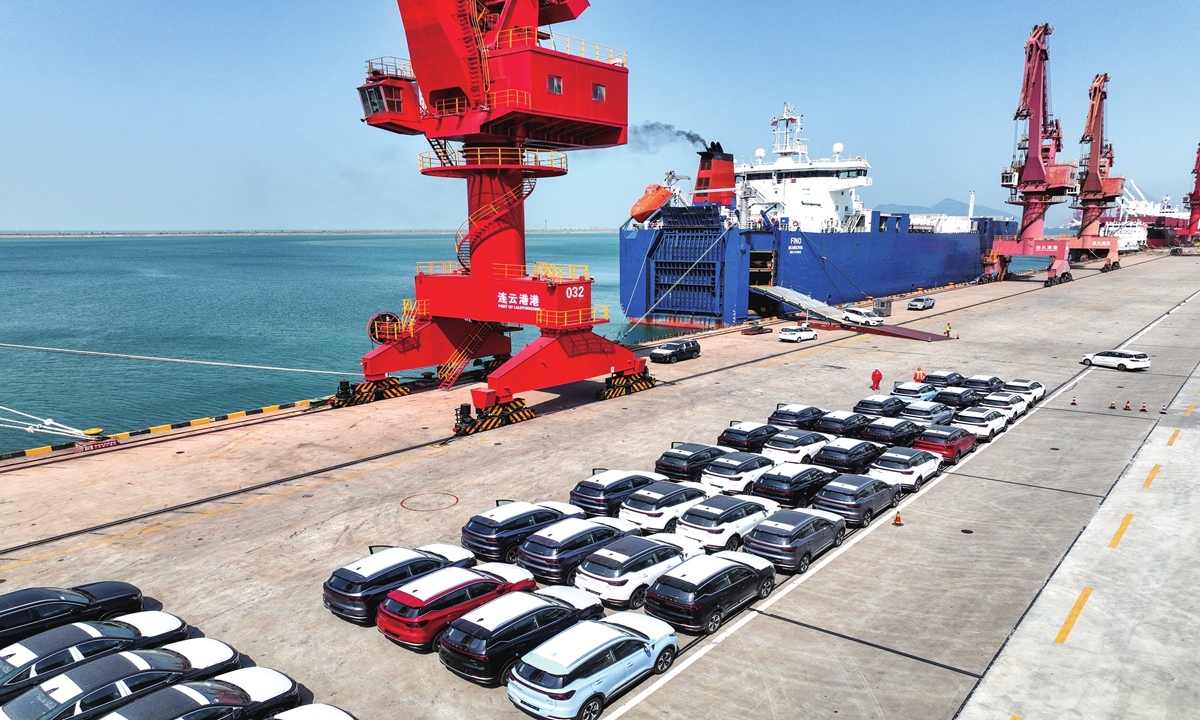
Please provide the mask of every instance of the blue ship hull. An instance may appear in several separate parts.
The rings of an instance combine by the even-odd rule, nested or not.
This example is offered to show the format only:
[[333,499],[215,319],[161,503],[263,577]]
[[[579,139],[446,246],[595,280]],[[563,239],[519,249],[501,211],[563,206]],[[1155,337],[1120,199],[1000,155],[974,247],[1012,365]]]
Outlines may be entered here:
[[[974,232],[955,234],[909,232],[909,215],[882,216],[872,231],[848,233],[812,233],[783,229],[742,229],[726,226],[716,205],[700,204],[686,207],[663,207],[655,227],[637,228],[630,225],[620,231],[621,305],[627,317],[651,323],[713,325],[744,323],[752,310],[761,315],[792,311],[752,291],[755,285],[773,285],[792,289],[823,302],[835,305],[975,280],[982,274],[982,256],[990,249],[994,236],[1015,233],[1015,222],[980,218],[973,220]],[[785,218],[778,227],[789,227]]]

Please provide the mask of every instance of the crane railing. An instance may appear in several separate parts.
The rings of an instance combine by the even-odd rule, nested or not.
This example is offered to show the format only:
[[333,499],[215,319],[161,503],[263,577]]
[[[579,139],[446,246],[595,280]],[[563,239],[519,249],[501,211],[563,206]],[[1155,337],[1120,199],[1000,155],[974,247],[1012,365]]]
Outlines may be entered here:
[[594,306],[593,307],[568,310],[549,310],[539,309],[535,316],[535,323],[538,327],[559,329],[588,326],[596,324],[607,323],[609,319],[609,306]]
[[428,151],[419,154],[419,169],[444,167],[487,166],[506,166],[551,168],[567,171],[567,156],[563,153],[551,150],[507,147],[471,147],[469,148],[446,148],[444,153]]
[[366,61],[368,77],[390,77],[411,80],[416,80],[410,60],[389,56],[385,56]]
[[539,280],[571,281],[589,278],[589,266],[574,264],[561,265],[544,262],[528,262],[523,264],[505,264],[497,263],[493,264],[493,278],[500,279],[508,279],[528,277]]
[[522,46],[538,45],[544,49],[626,68],[628,52],[608,46],[558,33],[541,31],[534,27],[516,27],[499,32],[492,48],[503,49]]

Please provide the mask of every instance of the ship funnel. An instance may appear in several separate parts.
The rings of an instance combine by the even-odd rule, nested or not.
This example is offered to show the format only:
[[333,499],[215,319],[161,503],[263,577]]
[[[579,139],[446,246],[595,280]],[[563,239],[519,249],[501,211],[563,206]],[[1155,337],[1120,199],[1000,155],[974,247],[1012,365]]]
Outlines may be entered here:
[[726,153],[719,142],[713,142],[704,150],[699,152],[700,160],[693,193],[693,202],[713,202],[733,206],[735,199],[734,159],[732,154]]

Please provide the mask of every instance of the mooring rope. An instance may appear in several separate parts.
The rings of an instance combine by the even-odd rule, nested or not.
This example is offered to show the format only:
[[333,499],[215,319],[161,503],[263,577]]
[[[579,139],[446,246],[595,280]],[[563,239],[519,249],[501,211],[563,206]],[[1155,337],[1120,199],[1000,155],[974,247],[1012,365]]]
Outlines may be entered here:
[[360,372],[345,372],[281,367],[206,361],[125,354],[99,352],[4,343],[0,343],[0,348],[59,353],[99,357],[198,365],[221,367],[316,374],[347,376],[358,376]]

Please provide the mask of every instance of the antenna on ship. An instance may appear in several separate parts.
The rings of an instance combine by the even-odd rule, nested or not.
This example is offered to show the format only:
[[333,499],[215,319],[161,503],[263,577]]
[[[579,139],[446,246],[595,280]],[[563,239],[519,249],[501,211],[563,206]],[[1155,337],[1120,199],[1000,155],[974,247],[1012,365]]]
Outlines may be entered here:
[[803,116],[795,115],[791,105],[785,102],[782,114],[772,120],[773,133],[775,140],[771,151],[776,155],[781,156],[799,155],[803,161],[808,161],[808,148],[801,142],[807,139],[799,136],[802,131]]

